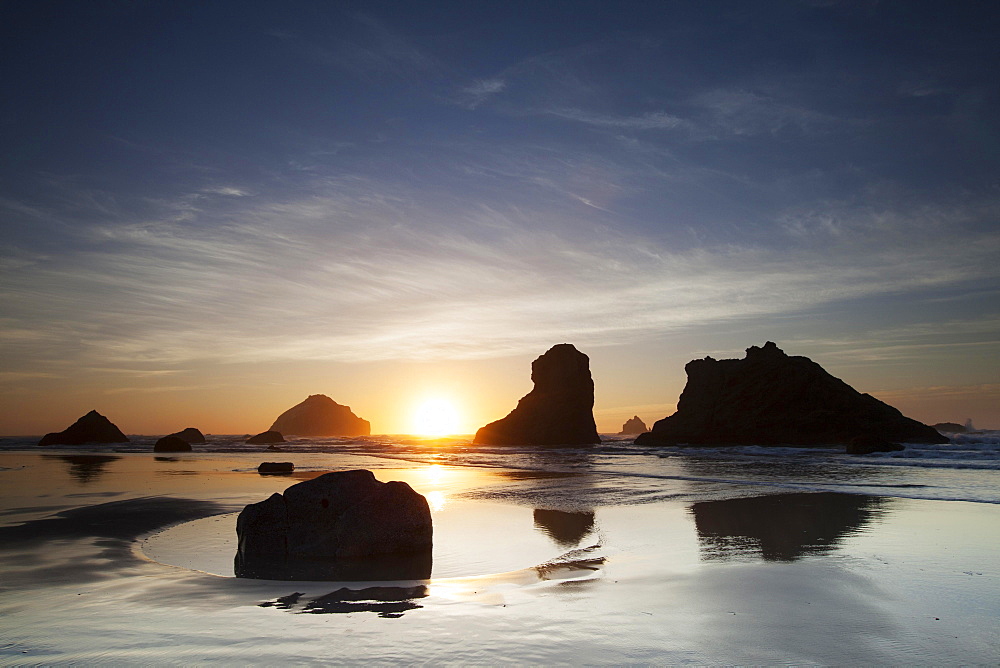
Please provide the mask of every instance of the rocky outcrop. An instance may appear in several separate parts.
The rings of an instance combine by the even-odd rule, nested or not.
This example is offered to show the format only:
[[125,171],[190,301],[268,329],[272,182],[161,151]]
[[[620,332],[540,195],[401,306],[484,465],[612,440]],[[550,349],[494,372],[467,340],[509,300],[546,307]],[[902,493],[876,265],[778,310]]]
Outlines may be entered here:
[[531,377],[534,387],[505,418],[491,423],[479,429],[474,440],[474,444],[503,445],[579,445],[600,443],[593,415],[594,385],[589,368],[589,358],[570,344],[563,343],[553,347],[533,362]]
[[867,394],[860,393],[825,371],[821,366],[805,357],[787,355],[771,341],[761,347],[748,347],[745,359],[715,360],[710,357],[689,362],[685,368],[689,380],[679,400],[676,413],[655,423],[651,431],[636,438],[636,444],[655,445],[808,445],[847,444],[857,437],[868,437],[890,442],[945,443],[949,441],[932,428],[902,415],[899,411]]
[[619,435],[626,435],[641,434],[647,432],[648,428],[642,420],[637,415],[625,422]]
[[271,426],[270,430],[292,435],[311,437],[370,435],[370,423],[354,414],[348,406],[340,405],[325,395],[311,395],[302,402],[282,413]]
[[963,433],[967,433],[968,429],[964,426],[956,423],[945,422],[932,425],[932,426],[936,431],[944,433],[954,433],[958,434]]
[[294,464],[291,462],[263,462],[257,467],[258,474],[260,474],[292,473],[294,470]]
[[204,435],[197,428],[189,427],[169,435],[171,436],[179,438],[190,444],[205,444],[206,442]]
[[192,447],[189,442],[175,435],[169,435],[158,439],[154,445],[153,452],[188,452],[192,451]]
[[269,430],[250,437],[246,441],[247,444],[261,444],[282,443],[286,442],[282,434],[277,431]]
[[46,434],[37,444],[41,446],[62,444],[67,445],[76,445],[88,443],[126,443],[130,441],[116,425],[95,410],[92,410],[80,418],[64,431]]
[[235,562],[237,576],[276,579],[311,579],[323,574],[322,579],[338,579],[355,573],[370,576],[373,568],[384,567],[401,577],[384,577],[379,579],[408,579],[412,577],[428,577],[432,542],[431,516],[426,499],[403,482],[380,483],[367,469],[328,473],[290,487],[282,494],[274,494],[264,501],[246,506],[237,519],[238,550]]

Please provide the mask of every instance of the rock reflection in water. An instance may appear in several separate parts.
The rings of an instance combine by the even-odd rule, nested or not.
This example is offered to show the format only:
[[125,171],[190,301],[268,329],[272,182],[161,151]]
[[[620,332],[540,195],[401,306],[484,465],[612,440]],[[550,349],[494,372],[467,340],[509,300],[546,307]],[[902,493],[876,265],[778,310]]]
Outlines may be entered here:
[[558,546],[566,548],[574,547],[587,535],[593,530],[595,516],[592,511],[582,512],[571,512],[547,509],[535,509],[533,512],[534,526],[551,537]]
[[843,539],[879,518],[885,511],[886,498],[825,492],[821,493],[794,493],[694,503],[691,507],[701,548],[702,558],[706,560],[738,559],[758,556],[770,561],[793,561],[803,556],[827,553],[837,548]]
[[297,592],[259,604],[259,607],[269,607],[311,614],[343,614],[359,612],[373,612],[382,618],[398,618],[408,611],[423,607],[413,601],[427,596],[427,588],[424,584],[410,587],[375,586],[356,590],[346,588],[341,588],[328,594],[306,601],[300,610],[295,610],[304,594]]
[[56,455],[57,458],[69,464],[69,474],[75,478],[81,483],[85,484],[91,482],[106,472],[105,468],[108,464],[122,458],[118,456],[104,455]]
[[237,554],[235,561],[235,576],[241,578],[302,581],[380,581],[425,580],[430,578],[432,567],[432,551],[428,549],[417,553],[384,555],[354,559],[316,558],[258,559],[246,559]]

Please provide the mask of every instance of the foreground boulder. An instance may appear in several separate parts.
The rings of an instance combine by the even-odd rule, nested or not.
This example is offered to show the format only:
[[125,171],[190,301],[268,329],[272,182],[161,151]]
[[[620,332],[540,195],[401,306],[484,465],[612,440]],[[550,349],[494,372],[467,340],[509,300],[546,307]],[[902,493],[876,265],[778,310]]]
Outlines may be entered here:
[[291,462],[263,462],[258,466],[257,470],[259,474],[291,473],[294,472],[294,464]]
[[505,418],[488,424],[478,430],[473,443],[493,445],[579,445],[600,443],[593,414],[594,396],[594,385],[589,368],[589,358],[570,344],[563,343],[553,347],[533,362],[531,377],[534,387]]
[[179,438],[190,444],[205,444],[206,440],[201,431],[193,427],[189,427],[169,435],[171,436]]
[[269,430],[294,435],[312,437],[335,436],[349,436],[370,435],[370,423],[354,414],[348,406],[338,404],[326,395],[318,394],[310,396],[302,402],[282,413],[271,426]]
[[625,422],[620,433],[622,435],[642,434],[648,431],[648,429],[644,422],[637,416],[634,417]]
[[129,440],[116,425],[95,410],[91,410],[62,432],[47,433],[37,444],[41,446],[60,444],[75,445],[90,443],[128,443]]
[[247,444],[259,444],[284,443],[285,440],[280,432],[269,430],[250,437],[246,441]]
[[868,437],[888,442],[947,443],[947,439],[932,428],[902,415],[898,410],[868,395],[858,392],[806,357],[785,355],[772,341],[761,347],[748,347],[745,359],[715,360],[710,357],[689,362],[685,368],[689,379],[679,400],[676,413],[655,423],[651,431],[636,438],[636,444],[657,445],[722,445],[745,444],[768,445],[812,445],[847,444],[857,437]]
[[169,435],[158,439],[154,445],[153,452],[188,452],[192,451],[192,447],[189,442],[177,436]]
[[279,579],[424,579],[430,576],[430,552],[432,545],[432,527],[430,511],[426,499],[403,482],[380,483],[367,469],[328,473],[290,487],[282,494],[274,494],[264,501],[246,506],[237,519],[238,550],[235,561],[236,577]]

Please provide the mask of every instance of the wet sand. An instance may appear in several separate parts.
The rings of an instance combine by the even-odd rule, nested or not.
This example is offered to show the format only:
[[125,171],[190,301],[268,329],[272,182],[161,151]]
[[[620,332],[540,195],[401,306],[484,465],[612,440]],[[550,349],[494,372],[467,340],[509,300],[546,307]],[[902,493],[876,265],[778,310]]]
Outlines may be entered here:
[[[297,471],[293,476],[257,475],[261,454],[199,453],[171,456],[45,452],[0,454],[0,664],[300,664],[338,662],[765,664],[995,664],[1000,656],[1000,505],[828,493],[774,493],[728,484],[602,476],[575,472],[427,464],[365,455],[294,454]],[[403,480],[428,497],[435,520],[434,564],[429,580],[392,582],[281,582],[232,578],[234,512],[323,470],[370,468],[380,480]]]

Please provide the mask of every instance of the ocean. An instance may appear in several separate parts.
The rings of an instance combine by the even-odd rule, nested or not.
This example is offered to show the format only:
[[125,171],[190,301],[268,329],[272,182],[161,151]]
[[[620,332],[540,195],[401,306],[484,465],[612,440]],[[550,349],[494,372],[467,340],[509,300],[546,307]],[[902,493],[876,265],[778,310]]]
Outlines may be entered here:
[[[947,445],[909,445],[899,452],[850,457],[837,448],[647,448],[610,434],[601,445],[581,448],[477,447],[466,438],[423,439],[407,436],[291,440],[274,450],[244,444],[245,436],[211,436],[191,453],[152,453],[155,437],[137,436],[124,445],[37,447],[37,439],[0,439],[0,664],[237,665],[396,663],[932,665],[995,664],[1000,656],[1000,431],[955,435]],[[403,480],[429,500],[434,524],[433,564],[428,578],[412,581],[283,581],[234,578],[235,522],[240,508],[323,472],[353,468],[371,469],[380,480]],[[292,475],[259,475],[261,461],[293,461]]]

